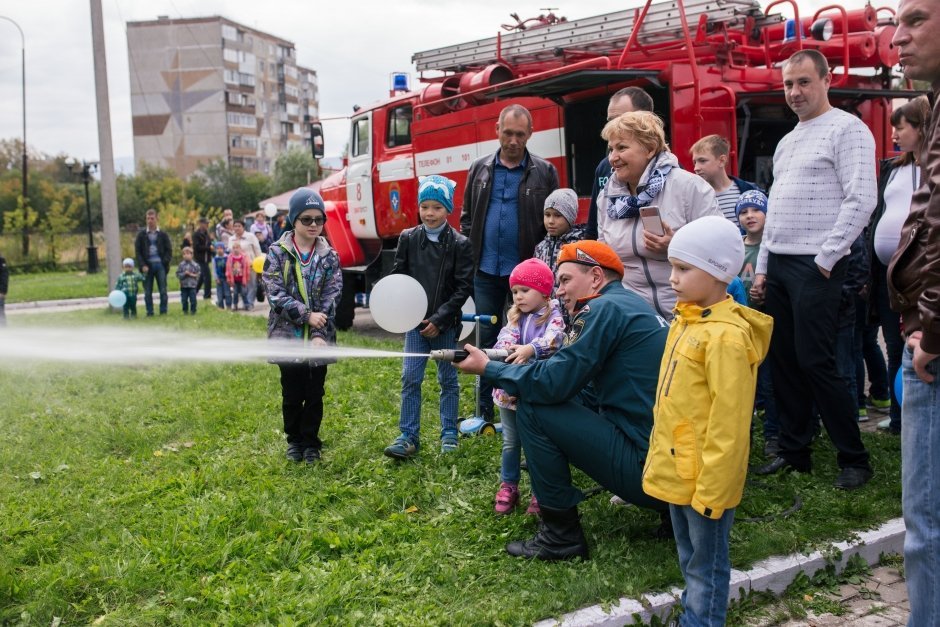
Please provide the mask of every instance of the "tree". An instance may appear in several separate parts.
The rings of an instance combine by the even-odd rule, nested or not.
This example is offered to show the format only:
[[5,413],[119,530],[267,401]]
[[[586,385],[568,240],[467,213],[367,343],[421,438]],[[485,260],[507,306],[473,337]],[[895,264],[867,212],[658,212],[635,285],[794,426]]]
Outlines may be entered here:
[[63,189],[51,203],[45,218],[41,221],[40,226],[48,241],[50,258],[54,268],[58,262],[58,244],[62,235],[69,233],[75,229],[78,224],[78,217],[81,205],[77,198],[69,196]]
[[275,170],[272,193],[280,193],[309,184],[311,182],[320,178],[320,170],[318,164],[307,150],[300,148],[294,148],[280,154],[275,161]]
[[218,160],[202,167],[200,172],[192,177],[199,181],[191,180],[189,187],[197,193],[196,198],[199,203],[206,206],[229,208],[237,215],[257,210],[259,201],[270,193],[271,182],[269,177],[260,173],[246,173],[242,168],[230,166],[223,160]]
[[6,211],[3,216],[4,228],[5,232],[20,232],[24,233],[23,257],[28,256],[29,250],[29,231],[36,226],[38,218],[38,213],[27,203],[22,195],[17,196],[17,205],[15,209]]

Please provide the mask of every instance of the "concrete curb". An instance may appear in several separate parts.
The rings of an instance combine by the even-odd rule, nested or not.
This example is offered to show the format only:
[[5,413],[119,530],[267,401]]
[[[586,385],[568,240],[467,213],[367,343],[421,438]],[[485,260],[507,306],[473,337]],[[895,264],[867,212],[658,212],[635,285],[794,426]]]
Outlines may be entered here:
[[[89,308],[97,306],[108,306],[107,296],[101,297],[89,297],[70,299],[31,301],[8,303],[5,306],[6,312],[28,310],[66,308],[74,309],[81,308]],[[180,291],[168,291],[168,298],[170,302],[180,302]],[[142,296],[143,292],[141,291],[139,297],[139,302],[142,303]],[[155,301],[159,299],[155,293]]]
[[[677,602],[682,591],[676,587],[665,593],[645,594],[639,599],[621,598],[617,604],[605,609],[598,605],[588,607],[564,615],[556,619],[547,619],[534,623],[536,627],[584,627],[593,626],[614,627],[633,623],[635,616],[647,623],[655,616],[664,620]],[[752,591],[769,591],[778,596],[790,585],[800,571],[810,576],[827,566],[826,558],[819,550],[808,554],[798,554],[771,557],[757,563],[747,571],[732,570],[729,591],[729,600],[735,600]],[[832,548],[841,552],[841,559],[835,563],[836,570],[841,571],[852,556],[858,555],[870,565],[875,566],[882,554],[902,553],[905,533],[904,519],[898,518],[889,521],[874,530],[859,533],[855,541],[832,543]]]

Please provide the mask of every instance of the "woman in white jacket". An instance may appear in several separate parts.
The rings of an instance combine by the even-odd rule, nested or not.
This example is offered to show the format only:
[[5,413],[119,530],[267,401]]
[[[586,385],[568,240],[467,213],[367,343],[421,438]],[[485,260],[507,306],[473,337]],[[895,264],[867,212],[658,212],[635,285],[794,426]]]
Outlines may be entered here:
[[[667,258],[668,245],[675,231],[695,219],[708,215],[722,216],[712,187],[702,178],[681,169],[677,159],[666,143],[662,120],[652,112],[638,111],[623,114],[607,123],[601,134],[610,148],[609,160],[614,171],[598,198],[598,240],[606,243],[617,252],[624,265],[623,285],[646,299],[658,314],[667,320],[672,320],[676,297],[669,283],[671,268]],[[662,236],[644,230],[639,214],[640,207],[658,206],[664,229]]]

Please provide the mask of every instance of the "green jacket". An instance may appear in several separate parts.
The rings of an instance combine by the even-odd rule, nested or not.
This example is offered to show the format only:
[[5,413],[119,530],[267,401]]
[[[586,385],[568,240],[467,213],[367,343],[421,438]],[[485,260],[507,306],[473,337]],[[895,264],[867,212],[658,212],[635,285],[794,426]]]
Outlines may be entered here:
[[647,302],[615,281],[602,288],[600,294],[581,303],[564,344],[551,358],[523,366],[490,361],[483,375],[497,387],[518,398],[520,403],[554,404],[564,402],[576,396],[591,383],[598,411],[617,425],[642,452],[648,451],[659,363],[664,351],[668,324],[655,313]]
[[138,285],[144,281],[144,277],[136,271],[130,272],[123,272],[118,278],[115,285],[115,289],[123,292],[131,300],[136,299],[139,290]]

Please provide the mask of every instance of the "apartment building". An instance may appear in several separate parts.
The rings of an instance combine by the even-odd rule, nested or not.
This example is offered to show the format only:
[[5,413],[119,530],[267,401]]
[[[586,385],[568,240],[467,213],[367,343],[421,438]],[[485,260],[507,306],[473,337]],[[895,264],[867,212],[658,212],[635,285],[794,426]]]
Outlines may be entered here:
[[310,149],[309,120],[318,117],[317,72],[298,65],[294,43],[218,16],[129,22],[127,28],[135,160],[170,168],[185,178],[205,164],[220,159],[247,170],[271,173],[278,154],[295,147]]

